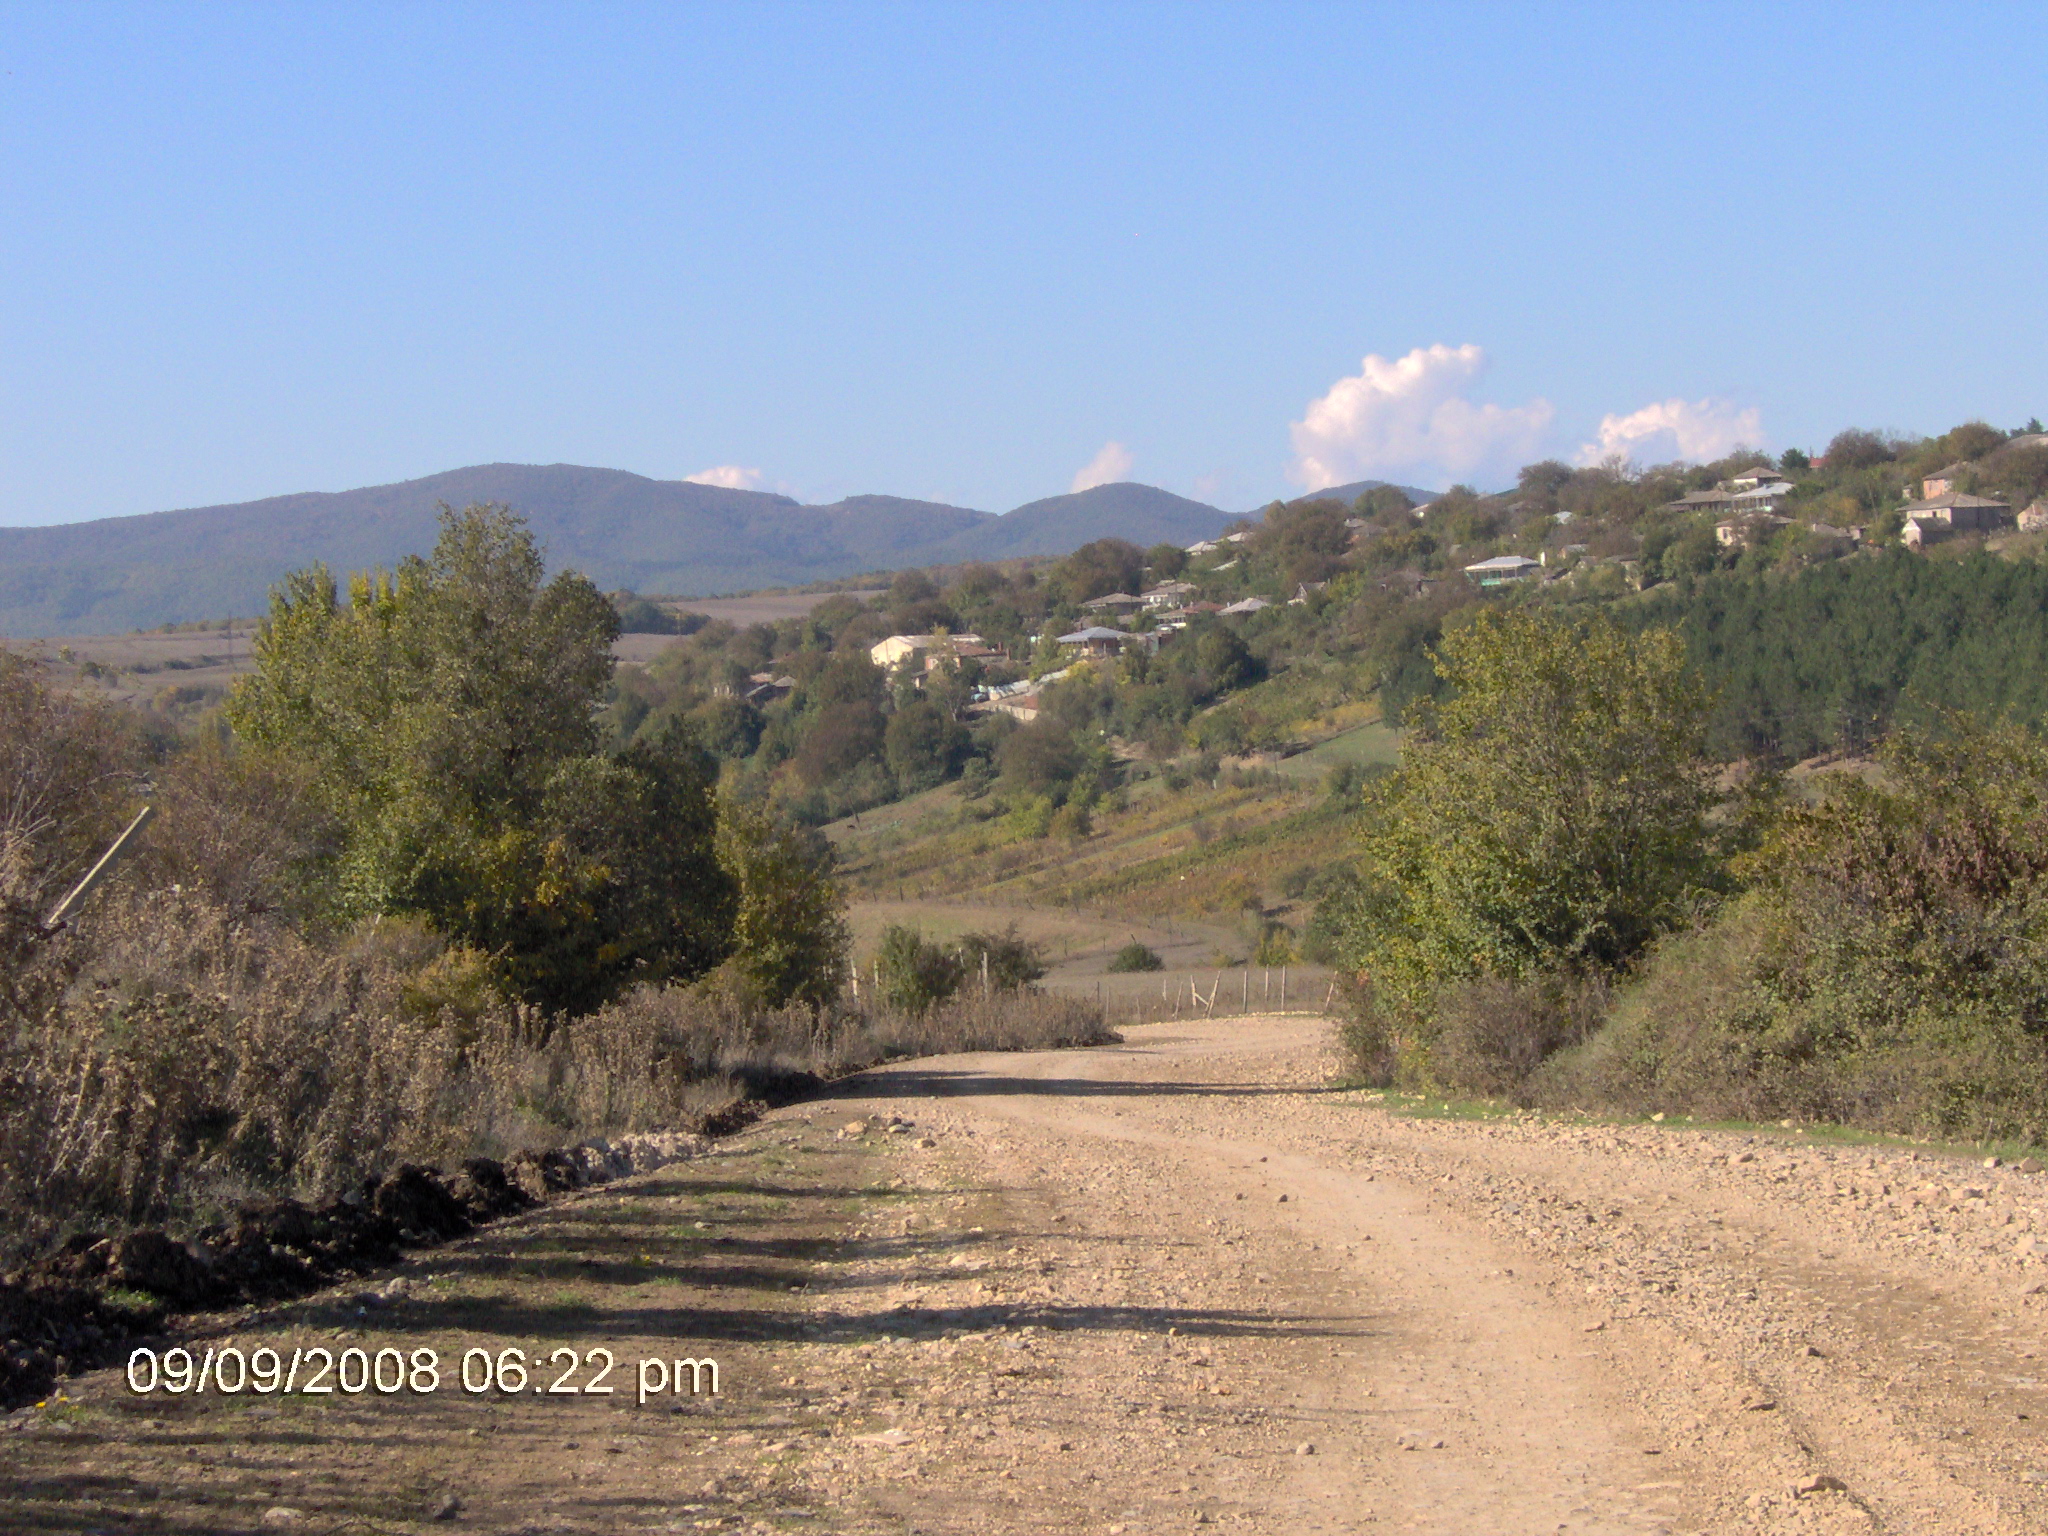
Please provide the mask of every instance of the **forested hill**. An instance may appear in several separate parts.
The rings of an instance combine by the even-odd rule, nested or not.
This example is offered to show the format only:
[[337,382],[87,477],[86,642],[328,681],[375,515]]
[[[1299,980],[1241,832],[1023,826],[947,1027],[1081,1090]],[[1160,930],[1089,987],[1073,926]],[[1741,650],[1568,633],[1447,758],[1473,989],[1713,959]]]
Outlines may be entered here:
[[39,528],[0,529],[0,635],[25,636],[101,633],[263,610],[271,586],[289,570],[320,561],[341,572],[392,563],[434,545],[437,505],[504,502],[525,515],[555,567],[579,568],[604,587],[683,595],[707,595],[889,569],[1016,555],[1058,555],[1105,534],[1140,542],[1190,542],[1220,532],[1230,519],[1220,510],[1141,485],[1121,484],[1035,502],[1006,515],[892,496],[864,495],[811,507],[781,495],[649,478],[607,468],[498,464],[465,468],[402,483]]
[[2048,566],[1980,552],[1937,561],[1896,549],[1865,558],[1818,565],[1794,573],[1721,571],[1700,582],[1654,588],[1634,611],[1644,622],[1677,623],[1695,664],[1718,692],[1712,746],[1727,758],[1766,750],[1797,760],[1826,750],[1864,750],[1899,718],[1914,719],[1940,709],[1966,710],[1988,718],[2010,715],[2037,725],[2048,718]]
[[1097,538],[1116,537],[1142,547],[1165,543],[1185,546],[1216,535],[1230,519],[1215,508],[1156,488],[1132,482],[1120,482],[1029,503],[998,519],[987,520],[946,540],[933,563],[1066,554]]

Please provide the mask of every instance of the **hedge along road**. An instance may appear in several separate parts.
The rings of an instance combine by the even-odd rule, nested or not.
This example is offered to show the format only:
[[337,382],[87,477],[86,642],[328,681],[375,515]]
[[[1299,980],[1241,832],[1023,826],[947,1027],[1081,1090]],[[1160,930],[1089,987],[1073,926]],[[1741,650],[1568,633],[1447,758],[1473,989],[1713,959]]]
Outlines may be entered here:
[[638,1404],[630,1371],[612,1398],[442,1392],[342,1400],[132,1397],[110,1371],[73,1383],[75,1403],[16,1415],[0,1445],[10,1530],[94,1529],[120,1509],[128,1530],[404,1529],[442,1514],[469,1530],[1194,1531],[1638,1532],[1642,1531],[2021,1532],[2048,1526],[2038,1442],[2043,1179],[1916,1154],[1672,1128],[1410,1120],[1331,1082],[1327,1024],[1313,1019],[1260,1017],[1133,1028],[1121,1047],[925,1060],[847,1080],[834,1100],[783,1109],[708,1156],[551,1205],[432,1252],[369,1298],[346,1291],[204,1328],[189,1342],[441,1349],[534,1347],[721,1360],[723,1394]]

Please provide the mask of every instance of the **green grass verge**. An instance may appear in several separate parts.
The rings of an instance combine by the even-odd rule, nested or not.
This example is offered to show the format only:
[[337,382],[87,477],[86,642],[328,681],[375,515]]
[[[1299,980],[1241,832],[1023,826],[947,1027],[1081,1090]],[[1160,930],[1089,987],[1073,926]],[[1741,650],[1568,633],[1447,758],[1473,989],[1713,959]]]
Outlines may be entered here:
[[2048,1163],[2048,1149],[2015,1138],[1973,1143],[1914,1137],[1825,1122],[1807,1123],[1766,1122],[1519,1108],[1503,1101],[1459,1099],[1382,1090],[1354,1080],[1339,1080],[1333,1088],[1362,1095],[1358,1103],[1402,1118],[1460,1122],[1517,1121],[1576,1127],[1650,1127],[1751,1135],[1808,1145],[1889,1148],[1980,1160],[1993,1155],[2011,1163],[2029,1157]]

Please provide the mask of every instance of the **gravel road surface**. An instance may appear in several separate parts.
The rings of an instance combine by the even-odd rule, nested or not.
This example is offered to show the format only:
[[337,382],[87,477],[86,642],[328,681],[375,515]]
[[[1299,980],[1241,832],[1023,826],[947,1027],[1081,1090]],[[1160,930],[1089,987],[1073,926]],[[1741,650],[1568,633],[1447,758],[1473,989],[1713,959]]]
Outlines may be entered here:
[[[63,1402],[13,1415],[0,1438],[0,1511],[9,1530],[314,1530],[1013,1532],[1721,1532],[2018,1533],[2048,1530],[2043,1331],[2048,1312],[2048,1176],[1898,1148],[1827,1145],[1799,1134],[1408,1117],[1360,1091],[1335,1092],[1327,1024],[1303,1016],[1132,1029],[1121,1047],[917,1061],[848,1081],[833,1100],[784,1109],[706,1156],[540,1209],[428,1254],[391,1278],[257,1313],[203,1320],[188,1347],[436,1349],[452,1384],[427,1394],[136,1395],[115,1371],[78,1379]],[[464,1350],[613,1353],[622,1394],[465,1393],[451,1381]],[[634,1363],[685,1355],[721,1360],[721,1392],[636,1400]]]

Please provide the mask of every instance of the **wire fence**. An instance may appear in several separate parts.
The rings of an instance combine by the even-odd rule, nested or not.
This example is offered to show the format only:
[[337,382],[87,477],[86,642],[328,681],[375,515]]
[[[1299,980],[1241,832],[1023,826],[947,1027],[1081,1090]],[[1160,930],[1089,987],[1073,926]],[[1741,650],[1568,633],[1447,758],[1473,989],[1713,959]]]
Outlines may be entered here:
[[1324,967],[1231,967],[1116,974],[1103,977],[1050,978],[1043,984],[1050,990],[1094,995],[1107,1022],[1114,1025],[1283,1013],[1326,1013],[1334,1002],[1335,981]]

